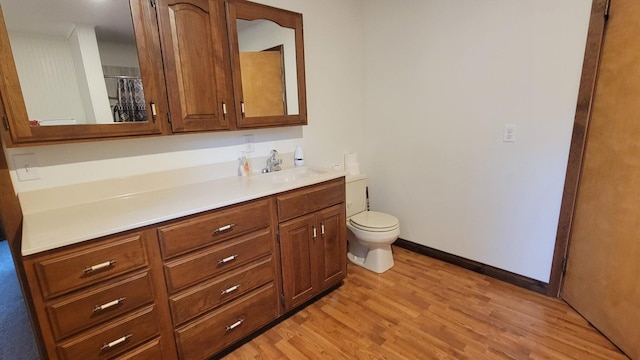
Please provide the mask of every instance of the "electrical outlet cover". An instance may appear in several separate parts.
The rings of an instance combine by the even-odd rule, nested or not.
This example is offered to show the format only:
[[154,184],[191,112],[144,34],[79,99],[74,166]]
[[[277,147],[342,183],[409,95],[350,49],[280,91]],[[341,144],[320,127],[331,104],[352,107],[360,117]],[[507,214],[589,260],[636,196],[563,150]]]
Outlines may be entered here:
[[19,181],[24,181],[39,180],[40,178],[38,168],[37,159],[35,154],[31,153],[32,154],[18,154],[13,156],[14,163],[17,176]]
[[244,151],[247,152],[253,152],[254,150],[254,139],[252,134],[247,134],[249,135],[244,135],[244,146],[245,144]]
[[506,124],[504,125],[503,134],[503,142],[515,142],[516,138],[516,125],[514,124]]

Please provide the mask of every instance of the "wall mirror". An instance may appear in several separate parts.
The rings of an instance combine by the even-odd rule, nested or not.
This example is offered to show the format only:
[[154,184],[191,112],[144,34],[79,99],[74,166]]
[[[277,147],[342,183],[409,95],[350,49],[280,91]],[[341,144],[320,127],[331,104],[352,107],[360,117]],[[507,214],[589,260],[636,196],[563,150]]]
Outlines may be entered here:
[[238,127],[272,126],[279,125],[306,125],[306,100],[304,66],[304,47],[302,35],[302,15],[287,11],[249,2],[232,0],[228,2],[227,12],[236,104],[238,111]]
[[[163,107],[162,84],[156,61],[160,58],[157,44],[157,25],[149,1],[133,0],[92,1],[88,0],[0,0],[6,30],[0,43],[3,63],[12,56],[17,81],[6,80],[2,92],[6,100],[8,92],[21,92],[22,103],[15,95],[11,105],[5,103],[12,140],[18,142],[75,139],[160,133],[163,129],[157,122],[158,106]],[[10,72],[5,63],[3,73]]]

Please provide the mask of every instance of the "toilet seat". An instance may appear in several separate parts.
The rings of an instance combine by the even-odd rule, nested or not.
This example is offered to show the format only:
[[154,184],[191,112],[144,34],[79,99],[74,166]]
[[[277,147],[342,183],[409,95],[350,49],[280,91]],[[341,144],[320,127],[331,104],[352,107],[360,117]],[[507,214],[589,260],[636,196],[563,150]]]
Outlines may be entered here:
[[386,232],[393,231],[399,228],[399,220],[394,216],[384,213],[372,211],[366,211],[352,216],[349,220],[349,224],[355,228],[363,231],[372,232]]

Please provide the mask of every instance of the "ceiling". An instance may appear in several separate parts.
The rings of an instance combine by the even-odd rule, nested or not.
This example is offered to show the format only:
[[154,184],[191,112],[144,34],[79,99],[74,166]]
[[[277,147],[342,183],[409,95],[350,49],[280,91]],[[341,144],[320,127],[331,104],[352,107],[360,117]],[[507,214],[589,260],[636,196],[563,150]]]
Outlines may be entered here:
[[122,42],[130,43],[134,42],[132,23],[129,5],[129,0],[0,0],[1,5],[7,27],[11,31],[16,31],[45,34],[68,37],[76,24],[94,26],[97,38],[101,41]]

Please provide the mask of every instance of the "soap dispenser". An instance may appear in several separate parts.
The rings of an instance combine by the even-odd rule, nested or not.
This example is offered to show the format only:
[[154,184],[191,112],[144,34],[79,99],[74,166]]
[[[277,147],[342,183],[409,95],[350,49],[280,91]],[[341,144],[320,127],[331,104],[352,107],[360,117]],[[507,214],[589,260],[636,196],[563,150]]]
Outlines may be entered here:
[[251,170],[250,167],[250,163],[244,152],[242,152],[242,154],[240,158],[238,158],[239,163],[238,164],[238,176],[247,176],[249,175]]
[[299,146],[296,147],[294,154],[294,164],[296,167],[303,166],[304,164],[304,154],[302,148]]

